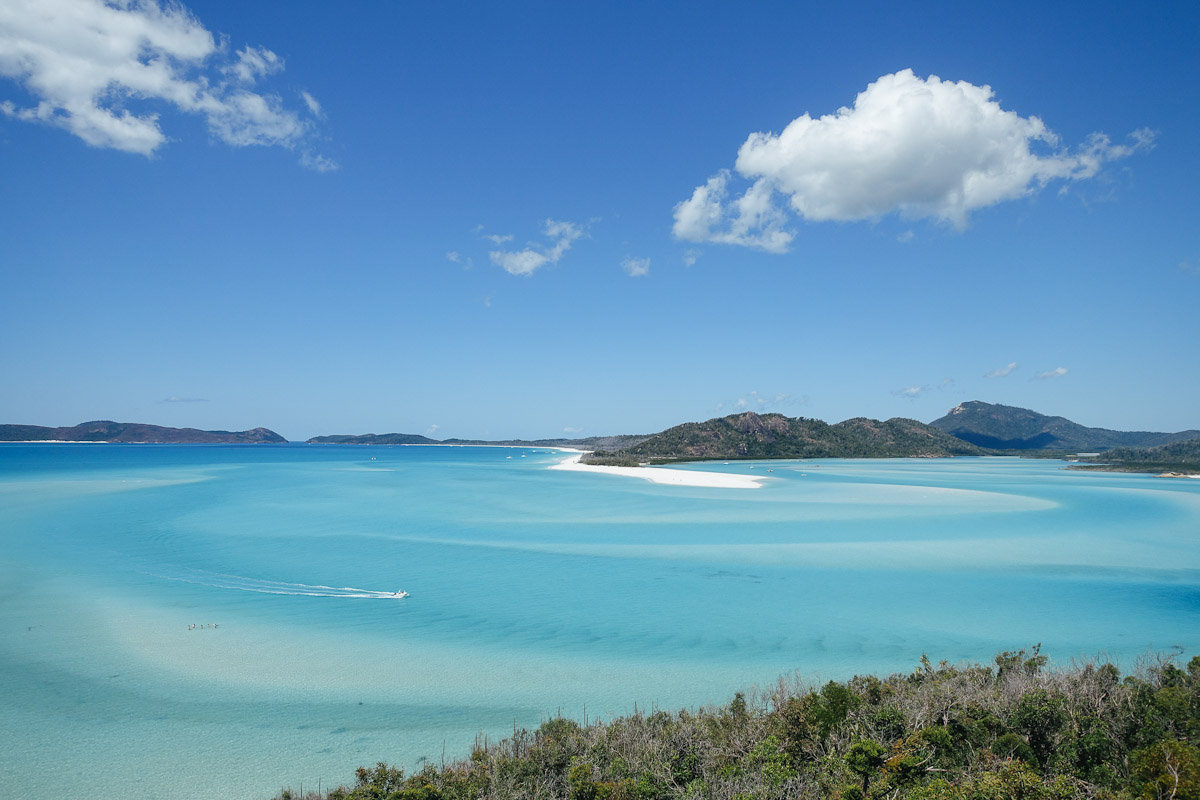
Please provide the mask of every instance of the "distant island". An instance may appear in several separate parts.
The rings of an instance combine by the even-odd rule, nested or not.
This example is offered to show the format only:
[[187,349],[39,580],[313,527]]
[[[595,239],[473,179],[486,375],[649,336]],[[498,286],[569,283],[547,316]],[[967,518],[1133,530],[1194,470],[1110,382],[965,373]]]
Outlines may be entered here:
[[[960,404],[929,424],[902,417],[882,421],[859,417],[832,424],[816,419],[750,412],[678,425],[656,434],[560,439],[487,441],[458,439],[436,440],[421,435],[400,433],[321,436],[307,440],[311,444],[447,444],[540,447],[569,447],[590,451],[582,461],[596,466],[633,466],[690,461],[751,459],[949,457],[962,456],[1013,455],[1078,459],[1086,468],[1149,472],[1200,473],[1200,429],[1177,432],[1129,432],[1087,427],[1064,418],[1017,407],[971,401]],[[1093,451],[1104,457],[1088,459]]]
[[1200,438],[1200,430],[1190,430],[1174,433],[1148,432],[1129,432],[1087,427],[1058,416],[1049,416],[1024,408],[970,401],[956,406],[944,416],[931,422],[931,426],[976,445],[993,450],[1026,451],[1038,450],[1071,452],[1088,451],[1101,451],[1122,447],[1154,447],[1184,440]]
[[[832,425],[818,419],[748,412],[674,426],[658,433],[565,438],[488,440],[450,438],[441,440],[410,433],[321,435],[305,441],[315,445],[456,445],[572,448],[587,451],[583,463],[601,466],[634,466],[688,461],[758,459],[955,457],[960,456],[1017,455],[1028,457],[1065,458],[1078,462],[1075,468],[1188,475],[1200,473],[1200,429],[1175,432],[1122,431],[1084,426],[1060,416],[1050,416],[1028,409],[969,400],[928,424],[898,417],[883,421],[858,416]],[[285,439],[267,428],[236,432],[163,427],[149,424],[93,421],[70,427],[47,427],[32,425],[0,425],[0,442],[55,441],[131,443],[286,443]]]
[[390,433],[386,434],[334,435],[317,436],[306,440],[306,444],[398,445],[450,445],[483,446],[544,447],[562,447],[588,450],[593,449],[627,447],[650,438],[650,435],[621,435],[588,437],[576,439],[558,438],[530,440],[522,439],[494,440],[480,440],[455,438],[439,440],[416,434]]
[[286,443],[285,439],[275,432],[261,427],[239,432],[221,431],[207,431],[190,428],[174,428],[138,423],[123,423],[102,420],[82,423],[71,427],[49,427],[30,425],[0,424],[0,442],[46,442],[51,441],[74,442],[135,443],[168,443],[172,444],[193,443]]
[[733,459],[944,457],[988,454],[986,450],[917,421],[900,418],[881,421],[864,418],[855,418],[831,425],[818,419],[789,418],[779,414],[743,413],[697,423],[686,423],[666,430],[634,445],[610,451],[598,450],[585,457],[585,463],[605,464]]
[[1200,438],[1196,438],[1148,448],[1115,448],[1101,454],[1080,459],[1080,464],[1071,465],[1071,469],[1159,473],[1168,476],[1200,474]]

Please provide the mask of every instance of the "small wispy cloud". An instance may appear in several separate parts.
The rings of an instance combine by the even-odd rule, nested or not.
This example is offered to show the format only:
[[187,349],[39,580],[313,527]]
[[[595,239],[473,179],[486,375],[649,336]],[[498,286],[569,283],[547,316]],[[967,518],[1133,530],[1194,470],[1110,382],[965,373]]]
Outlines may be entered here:
[[436,433],[440,426],[437,424],[431,424],[426,430],[424,435],[428,437],[432,437]]
[[925,385],[911,385],[900,389],[893,390],[891,394],[911,399],[915,399],[932,387]]
[[691,248],[686,250],[683,256],[683,262],[686,267],[694,266],[702,252],[701,250],[695,248]]
[[573,434],[582,432],[583,429],[580,427],[568,426],[563,428],[563,433]]
[[897,242],[902,243],[911,243],[915,238],[915,232],[910,229],[903,232],[896,237]]
[[1030,380],[1042,380],[1058,378],[1063,376],[1069,373],[1069,369],[1065,367],[1060,366],[1052,370],[1040,372],[1033,376]]
[[761,393],[757,391],[751,391],[731,401],[721,401],[716,404],[715,409],[718,413],[730,407],[742,412],[747,410],[759,412],[766,411],[773,411],[790,407],[805,405],[809,399],[807,395],[797,396],[782,392],[770,393]]
[[992,370],[984,375],[985,378],[995,378],[1008,376],[1010,374],[1018,368],[1018,362],[1011,362],[1006,365]]
[[1200,276],[1200,259],[1194,260],[1187,260],[1185,259],[1179,263],[1178,268],[1179,272],[1195,276]]
[[308,92],[302,90],[300,94],[307,107],[312,115],[319,118],[324,116],[322,107],[315,97]]
[[543,233],[549,244],[529,243],[524,250],[516,251],[492,251],[488,254],[492,262],[511,274],[528,277],[543,267],[557,264],[575,241],[584,236],[584,228],[574,223],[547,219],[544,224]]
[[634,258],[630,256],[626,256],[621,263],[621,268],[631,277],[641,277],[645,276],[649,273],[651,261],[650,258]]
[[496,234],[486,235],[483,237],[491,241],[496,245],[500,245],[513,240],[514,236],[511,234],[500,235]]
[[471,269],[473,266],[473,261],[471,257],[463,255],[457,251],[448,251],[445,255],[446,260],[452,263],[459,264],[465,269]]
[[161,403],[196,403],[209,402],[207,398],[185,397],[181,397],[174,395],[158,401]]
[[300,162],[301,166],[314,171],[324,173],[338,170],[340,166],[337,162],[322,155],[309,152],[305,152],[301,154]]

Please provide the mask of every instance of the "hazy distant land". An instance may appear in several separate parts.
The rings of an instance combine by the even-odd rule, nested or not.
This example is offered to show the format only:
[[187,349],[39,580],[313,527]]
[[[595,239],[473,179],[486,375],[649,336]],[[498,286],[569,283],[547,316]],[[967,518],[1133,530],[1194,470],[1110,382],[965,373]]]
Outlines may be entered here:
[[189,428],[174,428],[138,423],[121,423],[109,421],[92,421],[69,427],[51,427],[8,424],[0,425],[0,442],[24,442],[47,441],[76,442],[140,443],[286,443],[285,439],[275,432],[261,427],[239,432],[221,431],[208,431]]
[[[631,434],[577,438],[482,440],[453,438],[441,440],[410,433],[320,435],[306,440],[307,444],[368,445],[452,445],[564,447],[587,451],[583,464],[621,466],[690,461],[746,459],[944,457],[996,455],[1015,455],[1072,458],[1083,468],[1146,472],[1200,473],[1200,429],[1172,433],[1139,431],[1129,432],[1084,426],[1066,419],[1016,407],[970,401],[951,409],[946,415],[927,424],[912,419],[894,418],[884,421],[858,417],[831,424],[818,419],[748,412],[678,425],[654,434]],[[149,424],[94,421],[70,427],[47,427],[32,425],[0,425],[0,442],[53,441],[135,443],[285,443],[285,438],[264,427],[235,432],[163,427]]]

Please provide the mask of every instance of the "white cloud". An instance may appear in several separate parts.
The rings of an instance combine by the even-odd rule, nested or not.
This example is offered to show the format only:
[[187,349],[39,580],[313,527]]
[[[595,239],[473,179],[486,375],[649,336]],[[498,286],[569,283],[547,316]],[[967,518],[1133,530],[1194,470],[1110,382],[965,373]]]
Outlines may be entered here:
[[306,105],[312,115],[319,118],[324,116],[321,104],[307,91],[301,91],[300,94]]
[[173,395],[158,402],[163,403],[192,403],[207,402],[209,401],[205,398],[181,397]]
[[683,256],[683,262],[686,267],[694,266],[702,252],[701,250],[695,248],[691,248],[686,250]]
[[513,240],[514,236],[510,234],[506,235],[486,235],[485,237],[497,245],[503,244]]
[[649,274],[651,261],[649,258],[634,258],[627,255],[621,262],[622,269],[631,277],[641,277]]
[[1035,375],[1031,380],[1041,380],[1057,378],[1068,374],[1069,370],[1064,367],[1060,366],[1052,370],[1040,372]]
[[857,96],[853,106],[813,120],[806,112],[778,133],[752,133],[740,147],[734,169],[752,185],[737,199],[726,203],[730,172],[723,169],[674,208],[674,236],[689,241],[738,244],[774,252],[785,252],[794,236],[784,212],[773,203],[777,191],[796,215],[810,221],[850,221],[877,218],[894,212],[910,219],[929,218],[963,228],[972,210],[1030,195],[1054,180],[1073,181],[1094,177],[1104,164],[1152,145],[1154,134],[1145,128],[1132,133],[1128,144],[1114,146],[1104,134],[1093,134],[1075,151],[1059,149],[1057,138],[1038,117],[1022,117],[999,106],[990,87],[915,76],[910,69],[880,77]]
[[220,68],[224,74],[232,75],[243,83],[252,84],[259,78],[283,70],[284,62],[273,52],[265,48],[248,46],[237,52],[238,60],[232,64]]
[[805,405],[808,401],[808,395],[797,397],[786,393],[778,392],[772,395],[762,394],[757,391],[752,391],[729,403],[723,401],[716,403],[715,410],[721,413],[728,405],[737,410],[751,410],[759,412],[765,412],[797,405]]
[[1200,275],[1200,260],[1194,261],[1190,261],[1185,259],[1179,263],[1178,268],[1180,272],[1193,275]]
[[893,390],[892,394],[908,398],[915,399],[931,388],[926,385],[912,385],[901,389]]
[[514,275],[529,276],[544,266],[557,264],[573,243],[584,235],[584,230],[574,223],[546,219],[543,232],[550,241],[549,245],[530,244],[522,251],[492,251],[488,254],[492,262]]
[[[311,121],[284,107],[278,96],[250,91],[257,80],[283,70],[283,60],[267,48],[248,46],[229,57],[224,40],[219,42],[184,6],[173,2],[163,6],[152,0],[9,0],[0,4],[0,74],[22,84],[38,100],[32,107],[19,107],[11,101],[0,104],[0,112],[17,119],[61,127],[93,146],[150,156],[168,140],[160,125],[160,112],[167,107],[204,116],[214,137],[234,146],[269,145],[296,148],[311,134]],[[303,152],[304,165],[322,172],[334,168],[331,160]],[[315,116],[316,100],[304,92],[305,103]]]
[[563,433],[573,434],[582,432],[582,428],[578,427],[571,426],[563,427]]
[[322,155],[305,152],[301,154],[300,165],[318,172],[329,172],[339,169],[338,163]]
[[984,377],[989,378],[1005,377],[1018,368],[1017,362],[1010,362],[1010,363],[1002,367],[997,368],[985,374]]
[[897,242],[902,243],[909,243],[913,241],[915,237],[915,232],[910,229],[903,232],[896,237]]
[[727,170],[723,170],[695,189],[691,197],[675,206],[673,234],[678,238],[690,241],[734,244],[760,249],[774,253],[785,253],[795,235],[783,229],[787,217],[771,203],[771,187],[765,179],[758,181],[738,199],[727,204],[727,185],[730,175]]

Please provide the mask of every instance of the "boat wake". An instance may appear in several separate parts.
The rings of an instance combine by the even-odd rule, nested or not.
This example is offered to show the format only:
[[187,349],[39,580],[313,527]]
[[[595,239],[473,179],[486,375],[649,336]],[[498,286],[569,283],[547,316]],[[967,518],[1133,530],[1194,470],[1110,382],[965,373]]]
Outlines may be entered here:
[[355,599],[399,599],[409,596],[405,591],[385,591],[346,587],[339,587],[275,581],[214,573],[198,572],[188,576],[160,576],[170,580],[205,586],[264,594]]

